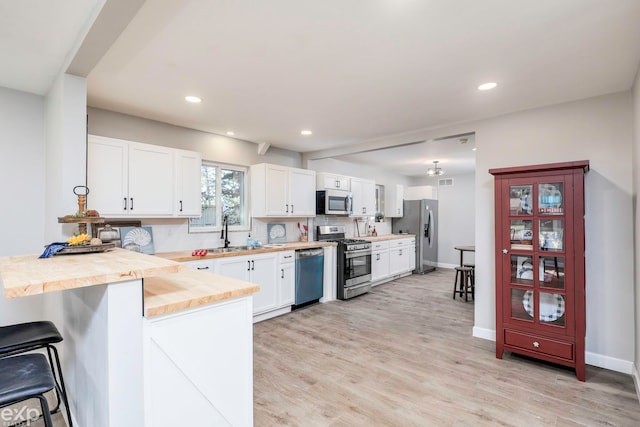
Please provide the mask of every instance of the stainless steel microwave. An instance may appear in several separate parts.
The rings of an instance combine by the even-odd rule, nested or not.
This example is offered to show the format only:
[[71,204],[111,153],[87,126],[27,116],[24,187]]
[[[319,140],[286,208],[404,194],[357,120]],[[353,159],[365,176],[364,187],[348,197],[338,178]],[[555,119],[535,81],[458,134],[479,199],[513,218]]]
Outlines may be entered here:
[[352,207],[353,197],[351,192],[340,190],[325,190],[321,191],[316,191],[316,215],[348,215],[352,214]]

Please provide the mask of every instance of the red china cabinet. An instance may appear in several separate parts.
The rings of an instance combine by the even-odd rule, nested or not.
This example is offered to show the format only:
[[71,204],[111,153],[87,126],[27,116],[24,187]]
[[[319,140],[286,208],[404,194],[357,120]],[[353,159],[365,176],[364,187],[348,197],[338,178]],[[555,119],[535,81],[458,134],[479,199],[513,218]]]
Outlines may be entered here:
[[505,350],[574,368],[579,381],[585,380],[585,306],[584,175],[590,166],[588,160],[549,164],[493,169],[489,170],[495,181],[496,343],[496,357],[501,358]]

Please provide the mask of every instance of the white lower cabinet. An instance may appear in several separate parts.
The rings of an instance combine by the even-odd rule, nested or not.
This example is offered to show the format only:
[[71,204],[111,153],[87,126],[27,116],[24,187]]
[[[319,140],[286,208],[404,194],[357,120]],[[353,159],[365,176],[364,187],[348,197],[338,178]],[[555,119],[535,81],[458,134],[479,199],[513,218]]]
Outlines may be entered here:
[[279,258],[280,268],[279,270],[280,274],[278,280],[279,285],[278,288],[278,306],[283,307],[294,305],[295,301],[295,252],[293,251],[281,252]]
[[406,239],[401,239],[395,240],[390,243],[389,255],[390,259],[390,275],[392,276],[411,271],[415,268],[415,238],[408,238]]
[[371,281],[375,283],[388,277],[390,272],[389,267],[389,241],[381,241],[372,243],[372,256]]
[[278,307],[278,282],[277,275],[278,260],[277,253],[268,253],[246,256],[237,256],[221,258],[217,262],[217,273],[224,276],[232,277],[260,285],[260,290],[253,295],[253,311],[254,315],[269,311]]
[[223,426],[253,426],[253,337],[251,297],[243,297],[172,314],[144,319],[143,324],[144,356],[144,427],[167,427],[200,425]]

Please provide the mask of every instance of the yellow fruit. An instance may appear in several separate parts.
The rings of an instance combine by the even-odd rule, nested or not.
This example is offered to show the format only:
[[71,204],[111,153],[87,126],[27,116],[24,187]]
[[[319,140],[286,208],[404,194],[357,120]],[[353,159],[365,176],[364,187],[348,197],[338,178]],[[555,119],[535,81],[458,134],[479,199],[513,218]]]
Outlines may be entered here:
[[71,236],[68,240],[67,238],[67,243],[70,245],[80,245],[90,240],[90,236],[88,234],[84,233],[82,234]]

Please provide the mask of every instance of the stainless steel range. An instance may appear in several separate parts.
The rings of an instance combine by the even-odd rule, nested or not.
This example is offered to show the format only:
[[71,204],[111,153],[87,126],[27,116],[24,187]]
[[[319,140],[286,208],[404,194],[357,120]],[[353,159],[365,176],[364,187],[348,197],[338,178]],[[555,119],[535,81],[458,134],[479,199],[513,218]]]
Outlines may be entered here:
[[371,278],[371,242],[363,240],[351,239],[345,239],[345,226],[317,226],[317,240],[322,241],[331,241],[337,243],[337,274],[336,278],[337,286],[337,298],[344,300],[366,293],[370,290],[371,286],[370,282]]

